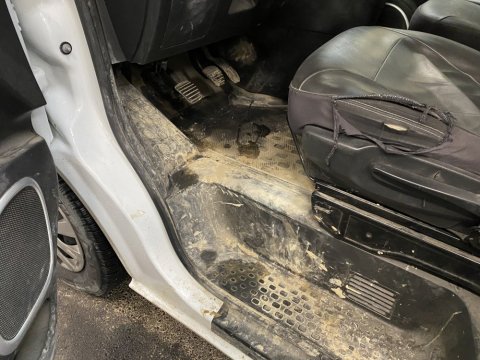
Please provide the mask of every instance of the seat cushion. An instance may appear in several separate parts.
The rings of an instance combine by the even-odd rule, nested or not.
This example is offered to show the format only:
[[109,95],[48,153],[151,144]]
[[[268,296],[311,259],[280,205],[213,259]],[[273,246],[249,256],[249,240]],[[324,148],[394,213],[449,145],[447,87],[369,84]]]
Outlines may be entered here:
[[426,33],[377,27],[360,27],[348,31],[333,39],[315,52],[301,65],[291,84],[289,99],[289,122],[294,133],[306,172],[311,178],[329,183],[439,228],[448,229],[467,235],[480,223],[480,52],[454,41]]
[[411,20],[410,29],[434,34],[451,39],[474,48],[480,51],[480,0],[429,0],[417,9]]
[[[477,157],[480,152],[480,52],[450,40],[426,33],[377,27],[359,27],[344,32],[317,50],[301,65],[290,86],[289,105],[289,120],[293,133],[300,135],[307,124],[333,130],[336,126],[335,107],[342,97],[364,97],[368,95],[394,96],[423,104],[425,108],[434,107],[445,114],[453,114],[455,124],[446,143],[427,152],[423,156],[454,164],[461,169],[480,174],[480,162]],[[419,121],[421,116],[412,114],[411,103],[407,107],[399,101],[365,100],[355,100],[357,108],[344,113],[340,131],[348,135],[359,136],[358,129],[350,126],[361,109],[363,124],[369,116],[377,122],[379,117],[387,121],[416,117],[413,121]],[[366,106],[371,112],[363,111]],[[394,130],[399,124],[392,124]],[[448,131],[440,128],[434,131]],[[438,118],[434,113],[431,119]],[[413,130],[419,126],[412,125]]]

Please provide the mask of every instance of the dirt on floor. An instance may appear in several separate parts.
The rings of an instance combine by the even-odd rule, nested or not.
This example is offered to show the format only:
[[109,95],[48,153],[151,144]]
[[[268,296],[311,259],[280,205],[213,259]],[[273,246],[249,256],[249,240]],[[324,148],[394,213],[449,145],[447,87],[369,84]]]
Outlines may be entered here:
[[75,290],[59,282],[58,291],[58,301],[57,350],[55,360],[128,359],[227,359],[227,357],[184,326],[137,294],[128,288],[128,283],[124,283],[104,298],[94,297]]

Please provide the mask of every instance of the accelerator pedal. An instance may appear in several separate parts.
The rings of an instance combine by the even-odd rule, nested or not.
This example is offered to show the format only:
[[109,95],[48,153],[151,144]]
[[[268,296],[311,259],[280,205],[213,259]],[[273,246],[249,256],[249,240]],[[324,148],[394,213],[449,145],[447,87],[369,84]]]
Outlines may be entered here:
[[240,82],[240,77],[237,71],[229,64],[224,60],[222,59],[217,59],[218,63],[217,64],[223,71],[225,74],[230,80],[231,81],[236,84]]
[[207,77],[213,82],[215,86],[220,87],[221,87],[226,84],[225,83],[225,79],[223,74],[221,70],[216,66],[212,65],[206,67],[202,69],[203,74]]
[[184,80],[176,84],[174,88],[182,97],[185,101],[192,105],[197,103],[203,99],[204,97],[200,90],[199,89],[195,84],[188,80]]
[[215,57],[211,54],[207,48],[203,48],[204,53],[207,59],[216,64],[218,68],[220,68],[230,81],[236,84],[240,82],[240,76],[236,70],[222,58]]

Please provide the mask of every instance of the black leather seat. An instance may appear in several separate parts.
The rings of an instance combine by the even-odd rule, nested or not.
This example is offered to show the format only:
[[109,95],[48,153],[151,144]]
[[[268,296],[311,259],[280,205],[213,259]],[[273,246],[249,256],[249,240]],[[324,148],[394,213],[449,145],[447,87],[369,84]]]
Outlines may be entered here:
[[417,9],[412,18],[410,24],[410,29],[434,34],[451,39],[476,49],[480,51],[480,0],[429,0]]
[[377,27],[359,27],[344,32],[313,53],[300,67],[291,84],[289,99],[289,121],[299,146],[307,173],[313,178],[323,180],[439,227],[450,228],[479,226],[480,219],[480,52],[447,39],[426,33]]

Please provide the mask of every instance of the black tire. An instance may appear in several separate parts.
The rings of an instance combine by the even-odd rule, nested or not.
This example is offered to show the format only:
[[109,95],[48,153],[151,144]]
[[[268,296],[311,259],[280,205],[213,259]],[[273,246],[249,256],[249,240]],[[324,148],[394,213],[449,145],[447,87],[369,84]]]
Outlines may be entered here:
[[96,223],[82,203],[63,180],[59,179],[59,205],[60,209],[69,222],[75,233],[77,242],[82,247],[84,258],[84,265],[81,271],[74,272],[67,269],[58,264],[57,269],[58,277],[67,284],[77,289],[96,296],[102,296],[126,278],[126,272],[108,241]]

